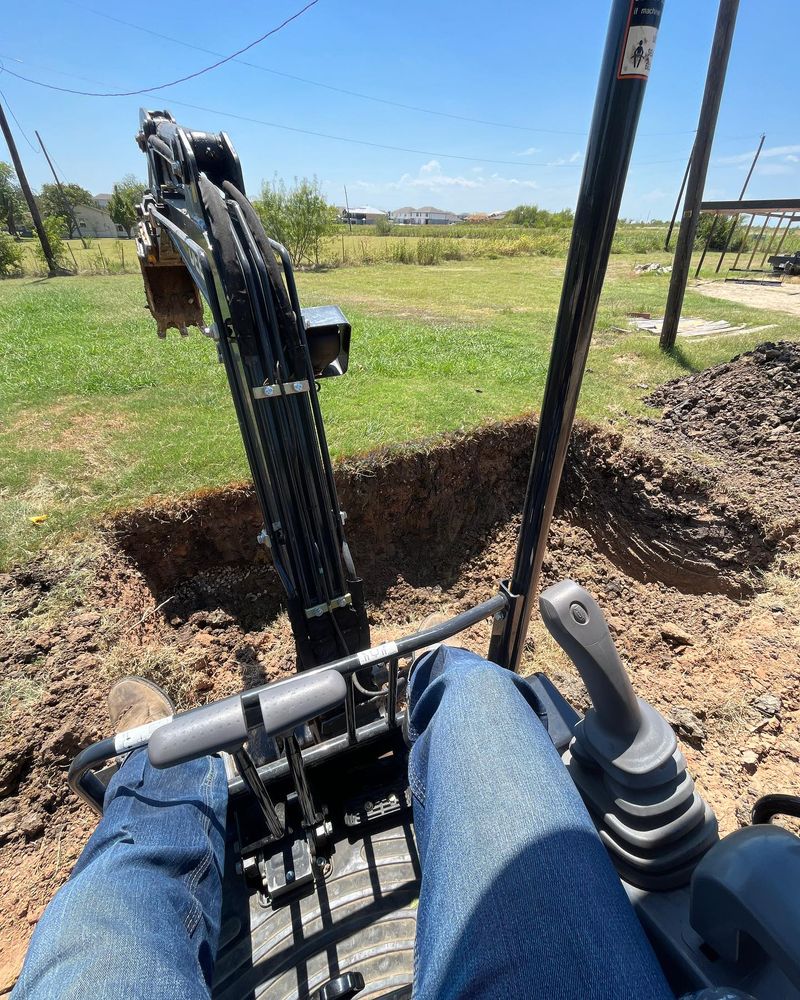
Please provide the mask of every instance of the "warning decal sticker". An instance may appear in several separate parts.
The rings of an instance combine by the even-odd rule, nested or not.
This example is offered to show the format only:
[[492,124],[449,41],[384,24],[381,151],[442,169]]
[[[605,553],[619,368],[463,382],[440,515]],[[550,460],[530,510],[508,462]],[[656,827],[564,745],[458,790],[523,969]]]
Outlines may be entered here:
[[663,0],[632,0],[630,13],[618,70],[618,78],[647,79],[651,68],[658,30],[663,8]]

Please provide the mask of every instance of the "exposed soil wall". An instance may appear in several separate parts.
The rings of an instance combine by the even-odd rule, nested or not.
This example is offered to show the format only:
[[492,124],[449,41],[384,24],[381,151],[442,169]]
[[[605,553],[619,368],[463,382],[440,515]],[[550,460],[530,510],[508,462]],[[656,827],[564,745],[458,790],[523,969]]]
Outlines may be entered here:
[[[440,438],[423,450],[378,453],[337,466],[336,478],[341,506],[347,513],[346,533],[358,568],[373,600],[379,601],[399,573],[412,583],[448,585],[464,564],[488,543],[493,526],[505,523],[522,508],[536,426],[530,418]],[[623,436],[580,423],[573,434],[557,513],[590,530],[609,557],[628,573],[644,581],[661,581],[689,593],[717,592],[744,593],[753,589],[757,572],[767,566],[773,554],[763,527],[750,511],[715,496],[715,481],[693,467],[624,445]],[[140,570],[158,600],[169,596],[177,583],[222,565],[248,573],[250,591],[254,573],[267,593],[280,600],[280,588],[266,553],[255,541],[262,524],[254,492],[243,486],[202,493],[182,503],[132,510],[116,517],[112,529],[118,544]]]

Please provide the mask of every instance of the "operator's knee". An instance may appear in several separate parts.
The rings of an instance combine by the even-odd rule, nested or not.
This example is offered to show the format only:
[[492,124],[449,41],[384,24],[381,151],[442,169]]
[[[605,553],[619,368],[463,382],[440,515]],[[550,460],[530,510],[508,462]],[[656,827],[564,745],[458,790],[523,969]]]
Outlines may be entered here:
[[412,700],[418,697],[439,678],[446,677],[448,686],[458,686],[466,682],[467,678],[474,678],[501,668],[490,663],[472,651],[445,645],[441,645],[419,658],[413,671],[411,685],[411,696]]
[[435,714],[443,712],[447,718],[448,725],[476,727],[502,719],[510,703],[520,698],[519,680],[513,673],[487,661],[471,651],[447,646],[441,646],[422,657],[416,665],[412,677],[409,696],[410,716],[409,732],[413,741],[429,726]]

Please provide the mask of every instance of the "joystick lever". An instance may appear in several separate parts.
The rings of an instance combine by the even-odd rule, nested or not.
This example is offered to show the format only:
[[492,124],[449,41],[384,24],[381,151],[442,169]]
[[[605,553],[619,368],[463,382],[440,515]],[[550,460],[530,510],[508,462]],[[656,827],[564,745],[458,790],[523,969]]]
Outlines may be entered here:
[[563,759],[590,812],[620,874],[632,884],[649,889],[670,888],[687,883],[696,864],[718,837],[715,816],[695,789],[673,731],[664,718],[644,700],[637,698],[599,606],[585,589],[567,579],[546,589],[540,596],[540,608],[546,628],[576,666],[586,686],[592,705],[582,720],[575,725],[573,740]]

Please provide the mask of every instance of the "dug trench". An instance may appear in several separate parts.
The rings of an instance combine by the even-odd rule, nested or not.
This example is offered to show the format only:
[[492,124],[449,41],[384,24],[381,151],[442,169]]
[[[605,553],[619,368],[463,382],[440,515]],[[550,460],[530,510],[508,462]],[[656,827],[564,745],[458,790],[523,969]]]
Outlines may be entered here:
[[[104,526],[98,537],[60,558],[42,557],[0,579],[7,628],[0,642],[0,660],[7,691],[0,751],[0,946],[4,960],[0,991],[14,983],[29,935],[48,900],[67,876],[96,820],[66,789],[65,772],[75,752],[108,732],[104,697],[112,680],[127,673],[145,674],[167,687],[183,709],[280,676],[293,669],[293,643],[278,581],[263,547],[255,541],[262,524],[253,492],[245,485],[122,512]],[[792,791],[800,750],[797,738],[800,605],[797,583],[785,570],[796,537],[772,525],[728,483],[725,473],[677,448],[652,447],[646,439],[581,424],[575,427],[543,572],[545,584],[569,576],[588,588],[601,603],[637,691],[666,715],[682,738],[691,769],[727,831],[745,821],[755,797],[768,791]],[[536,424],[528,418],[341,463],[335,473],[349,542],[366,589],[373,644],[410,631],[431,610],[455,613],[492,595],[510,573]],[[528,642],[525,671],[544,668],[579,709],[587,705],[578,675],[535,619]],[[487,622],[463,635],[458,642],[482,652],[488,644]]]

